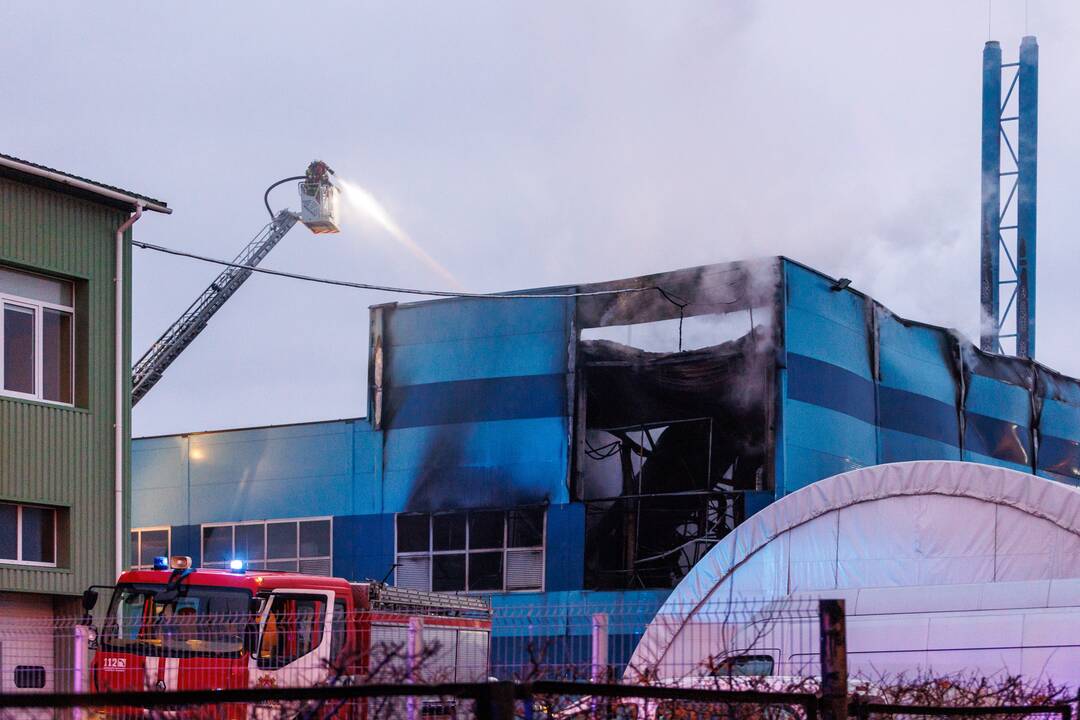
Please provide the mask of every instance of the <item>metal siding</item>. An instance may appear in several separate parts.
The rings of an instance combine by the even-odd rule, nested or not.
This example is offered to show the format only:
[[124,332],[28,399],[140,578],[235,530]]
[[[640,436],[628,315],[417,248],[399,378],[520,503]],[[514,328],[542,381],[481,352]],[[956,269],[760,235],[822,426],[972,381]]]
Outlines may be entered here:
[[[85,408],[66,408],[0,397],[0,498],[44,503],[70,508],[68,538],[61,538],[69,553],[69,567],[58,569],[31,569],[8,565],[0,566],[0,585],[8,590],[60,594],[78,594],[91,583],[109,583],[113,578],[113,436],[114,304],[113,285],[115,229],[127,218],[122,211],[0,178],[0,262],[76,278],[86,282],[85,307],[75,308],[88,326]],[[130,300],[130,261],[124,279],[125,296]],[[130,364],[129,337],[122,362]],[[124,312],[130,321],[130,303]]]
[[568,501],[569,434],[567,387],[570,303],[562,298],[509,300],[457,299],[383,308],[385,373],[384,377],[383,512],[481,506],[506,506],[542,502],[562,503]]
[[585,506],[581,503],[550,505],[547,510],[546,527],[545,579],[544,589],[549,592],[581,589],[584,581],[584,555],[583,551],[585,534]]
[[314,516],[351,513],[351,423],[333,422],[189,435],[191,524],[240,520]]
[[157,438],[138,439],[133,442],[132,453],[132,506],[131,527],[149,527],[159,525],[183,525],[190,522],[189,495],[187,483],[189,466],[187,454],[188,445],[186,436],[169,436]]

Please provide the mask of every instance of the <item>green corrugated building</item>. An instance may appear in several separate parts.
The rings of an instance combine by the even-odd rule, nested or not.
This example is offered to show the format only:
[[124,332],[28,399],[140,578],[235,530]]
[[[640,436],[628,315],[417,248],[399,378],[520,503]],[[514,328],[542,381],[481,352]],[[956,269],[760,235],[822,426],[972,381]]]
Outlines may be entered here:
[[[145,211],[171,212],[161,201],[0,154],[0,618],[45,618],[74,614],[79,608],[77,597],[89,584],[112,582],[125,556],[129,499],[130,407],[130,235],[134,220]],[[40,647],[0,648],[0,688],[15,689],[14,666],[44,666],[48,688],[64,686],[63,678],[52,678],[51,641],[43,634]]]

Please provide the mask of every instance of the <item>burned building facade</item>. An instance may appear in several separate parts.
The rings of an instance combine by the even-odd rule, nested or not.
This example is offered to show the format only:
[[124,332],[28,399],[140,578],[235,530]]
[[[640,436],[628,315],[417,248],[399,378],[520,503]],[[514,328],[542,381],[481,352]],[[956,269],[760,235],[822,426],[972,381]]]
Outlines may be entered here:
[[[210,567],[239,556],[257,567],[326,571],[353,579],[390,577],[400,585],[427,589],[494,593],[497,605],[608,608],[635,602],[644,621],[694,563],[741,521],[774,500],[817,480],[858,467],[905,460],[960,459],[1005,466],[1070,483],[1080,482],[1080,383],[1029,361],[985,354],[946,329],[904,320],[844,283],[784,257],[687,269],[607,283],[526,291],[527,298],[466,298],[372,307],[368,407],[366,418],[140,439],[134,445],[133,565],[148,562],[147,552],[183,553]],[[553,635],[588,637],[588,627],[553,620]]]

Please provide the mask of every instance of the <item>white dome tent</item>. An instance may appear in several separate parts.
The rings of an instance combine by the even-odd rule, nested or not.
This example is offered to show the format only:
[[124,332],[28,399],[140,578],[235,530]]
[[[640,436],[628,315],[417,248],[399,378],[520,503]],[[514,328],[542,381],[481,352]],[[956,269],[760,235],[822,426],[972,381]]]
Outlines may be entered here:
[[[648,626],[631,659],[629,668],[647,668],[662,678],[681,677],[716,654],[716,623],[729,616],[731,604],[750,599],[778,604],[802,597],[844,597],[849,619],[849,659],[854,673],[917,671],[1025,674],[1074,681],[1080,672],[1080,492],[1070,486],[1004,468],[963,462],[920,461],[873,466],[824,479],[785,497],[748,519],[707,553],[682,580]],[[773,656],[794,652],[770,637]]]

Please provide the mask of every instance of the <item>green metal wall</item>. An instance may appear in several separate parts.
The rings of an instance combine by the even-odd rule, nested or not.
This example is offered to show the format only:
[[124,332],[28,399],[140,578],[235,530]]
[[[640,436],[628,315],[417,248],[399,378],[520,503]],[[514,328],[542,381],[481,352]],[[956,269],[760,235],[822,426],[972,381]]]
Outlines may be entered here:
[[[76,281],[76,351],[85,359],[84,372],[76,374],[76,407],[72,408],[0,396],[0,500],[39,503],[67,508],[68,522],[60,525],[58,568],[40,568],[0,563],[0,590],[74,595],[93,583],[111,583],[114,579],[114,380],[114,298],[113,283],[115,230],[128,217],[124,211],[0,177],[0,263],[69,277]],[[125,262],[125,326],[130,329],[130,245]],[[130,490],[129,463],[130,442],[125,449],[125,504],[129,506]],[[124,367],[130,367],[130,332],[125,332]],[[124,426],[130,429],[130,407],[128,403]]]

